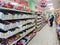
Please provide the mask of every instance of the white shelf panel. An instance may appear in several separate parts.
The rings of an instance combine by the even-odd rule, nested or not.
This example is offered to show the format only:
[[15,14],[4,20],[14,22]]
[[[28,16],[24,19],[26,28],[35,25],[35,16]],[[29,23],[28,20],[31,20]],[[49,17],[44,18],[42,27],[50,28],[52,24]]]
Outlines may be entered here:
[[39,21],[37,18],[37,22],[38,22],[42,20],[43,19],[39,19]]
[[38,25],[42,23],[40,22],[38,23],[36,24]]
[[36,27],[39,28],[40,28],[41,25],[40,25],[38,26]]
[[17,24],[13,24],[5,25],[0,23],[0,28],[5,31],[9,31],[8,30],[19,26],[15,25]]
[[16,18],[15,16],[13,17],[6,15],[8,16],[4,15],[6,16],[0,16],[0,19],[3,20],[10,20],[21,19],[25,19],[34,18],[35,16],[28,15],[24,16],[25,15],[21,16],[19,14]]
[[43,28],[41,27],[42,28],[38,28],[38,32],[39,31]]
[[[14,14],[14,15],[10,13],[6,14],[5,14],[2,12],[0,12],[0,19],[3,20],[9,20],[20,19],[32,18],[33,18],[37,17],[32,15],[26,14],[22,14],[24,15],[18,14]],[[0,6],[0,10],[4,9],[8,10],[12,10],[11,9],[1,8]]]
[[23,27],[24,28],[21,27],[20,29],[16,29],[16,30],[12,32],[8,31],[7,33],[1,33],[0,31],[0,38],[4,38],[7,39],[7,38],[12,36],[20,32],[21,31],[22,31],[30,27],[35,26],[31,24],[31,25]]
[[28,39],[28,41],[23,45],[25,45],[32,39]]
[[36,17],[40,19],[41,17],[42,16],[38,16]]
[[31,39],[27,39],[29,40],[23,45],[25,45],[36,35],[35,33]]
[[[16,43],[18,43],[16,42],[23,38],[24,37],[22,37],[20,38],[19,39],[15,41],[11,44],[9,45],[12,45]],[[30,32],[29,33],[35,29],[35,27],[32,28],[28,30],[30,30]],[[25,37],[27,34],[24,36]]]
[[28,12],[15,9],[6,8],[4,7],[0,7],[0,9],[7,10],[19,12],[29,13],[33,13],[32,12]]
[[41,26],[41,29],[39,26],[38,30],[42,29],[44,26]]
[[5,25],[0,23],[0,28],[4,30],[4,31],[8,31],[10,29],[17,27],[19,27],[19,25],[23,25],[28,23],[31,22],[32,22],[33,24],[34,20],[29,20],[22,22],[22,21],[12,24],[11,22],[9,25]]
[[[28,30],[30,30],[29,33],[35,29],[35,27],[32,28]],[[28,35],[27,33],[26,35]]]

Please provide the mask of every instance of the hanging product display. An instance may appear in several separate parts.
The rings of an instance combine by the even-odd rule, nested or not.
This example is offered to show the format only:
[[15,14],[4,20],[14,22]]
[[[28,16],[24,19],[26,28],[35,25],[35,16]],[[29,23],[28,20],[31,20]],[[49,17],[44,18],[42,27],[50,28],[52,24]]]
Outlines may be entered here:
[[47,1],[45,0],[41,0],[40,2],[40,6],[43,8],[45,8],[47,5]]

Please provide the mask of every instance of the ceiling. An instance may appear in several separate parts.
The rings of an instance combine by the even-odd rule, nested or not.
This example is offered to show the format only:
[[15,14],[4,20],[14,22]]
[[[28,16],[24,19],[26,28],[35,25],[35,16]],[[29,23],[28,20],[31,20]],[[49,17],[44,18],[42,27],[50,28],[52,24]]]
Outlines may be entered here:
[[54,4],[50,6],[53,6],[53,8],[58,9],[60,9],[60,0],[52,0],[48,1],[48,4],[51,3]]
[[55,0],[53,1],[54,7],[55,8],[60,9],[60,0]]
[[[52,7],[56,9],[60,9],[60,0],[47,0],[47,5],[50,4],[54,4],[52,5],[47,6],[47,8],[50,7]],[[33,0],[37,3],[37,1],[39,5],[40,4],[40,0],[35,1],[36,0]]]

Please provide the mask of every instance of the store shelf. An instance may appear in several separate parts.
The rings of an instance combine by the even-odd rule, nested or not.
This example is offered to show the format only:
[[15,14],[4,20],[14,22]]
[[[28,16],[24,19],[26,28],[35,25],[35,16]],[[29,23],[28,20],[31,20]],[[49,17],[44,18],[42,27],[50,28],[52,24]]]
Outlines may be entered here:
[[39,29],[42,25],[40,25],[36,27]]
[[17,41],[18,41],[24,37],[22,37],[17,40],[13,42],[11,42],[13,43],[9,45],[12,45],[14,44],[17,43]]
[[40,31],[46,24],[38,26],[37,25],[37,30]]
[[[9,25],[5,25],[0,23],[0,28],[2,31],[9,31],[10,29],[13,29],[20,26],[19,25],[23,25],[31,22],[33,23],[34,22],[34,20],[28,20],[28,21],[22,22],[20,21],[19,23],[9,24]],[[18,25],[17,25],[18,24]]]
[[19,13],[30,14],[34,14],[32,12],[20,11],[21,10],[12,9],[8,8],[0,7],[0,11],[3,12],[9,12],[13,13],[11,12]]
[[6,26],[1,24],[0,25],[1,26],[0,29],[2,31],[8,31],[12,29],[18,28],[18,26],[13,26],[15,27],[7,25]]
[[18,42],[16,41],[18,41],[27,35],[31,32],[34,31],[35,27],[31,28],[33,29],[28,29],[31,31],[29,33],[22,37],[15,41],[11,44],[9,45],[12,45],[16,43]]
[[41,16],[37,16],[38,19],[41,19]]
[[1,15],[3,16],[0,15],[0,19],[3,20],[12,20],[23,19],[34,19],[35,17],[36,16],[26,15],[21,15],[23,16],[19,15],[15,16],[3,15],[5,16]]
[[40,22],[38,23],[36,24],[39,25],[42,23]]
[[40,19],[38,20],[36,21],[39,22],[42,20]]
[[34,36],[25,43],[25,45],[27,45],[36,35],[35,33]]
[[44,25],[38,28],[38,32],[39,31],[46,25],[44,23]]
[[16,30],[13,32],[8,31],[7,33],[1,33],[0,31],[0,38],[2,38],[6,39],[20,32],[33,26],[35,25],[30,25],[22,28],[21,26],[21,28]]
[[39,30],[37,31],[39,31],[43,28],[41,27],[37,29]]
[[[40,30],[40,28],[42,28],[44,24],[43,24],[43,21],[44,21],[43,17],[41,17],[42,15],[40,14],[40,12],[34,12],[29,7],[27,7],[24,5],[24,6],[23,5],[20,6],[20,4],[17,4],[15,5],[15,3],[13,2],[12,3],[14,3],[14,4],[10,4],[10,1],[7,1],[7,2],[3,1],[1,2],[2,4],[0,5],[0,45],[17,45],[17,43],[21,43],[19,41],[22,41],[24,44],[23,39],[24,41],[28,41],[24,45],[27,45],[33,38],[36,35],[36,32],[37,32],[36,29],[38,30],[39,29]],[[20,10],[18,10],[19,8]],[[24,1],[24,2],[26,2]],[[11,7],[9,8],[9,7]],[[23,8],[25,8],[23,9]],[[24,10],[26,10],[24,11]],[[4,32],[4,31],[6,31]],[[2,44],[2,43],[4,43]],[[4,2],[4,3],[3,3]],[[13,5],[14,5],[14,6]],[[23,6],[23,7],[22,7]],[[7,7],[7,8],[6,7]],[[30,11],[31,11],[31,12]]]

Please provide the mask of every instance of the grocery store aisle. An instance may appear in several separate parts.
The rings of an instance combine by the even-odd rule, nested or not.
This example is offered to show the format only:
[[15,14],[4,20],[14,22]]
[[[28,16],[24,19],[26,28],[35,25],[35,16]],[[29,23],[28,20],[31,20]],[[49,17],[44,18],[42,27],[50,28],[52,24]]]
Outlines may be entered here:
[[59,45],[57,38],[55,24],[53,27],[49,27],[48,23],[40,32],[38,32],[36,36],[32,39],[28,45]]

